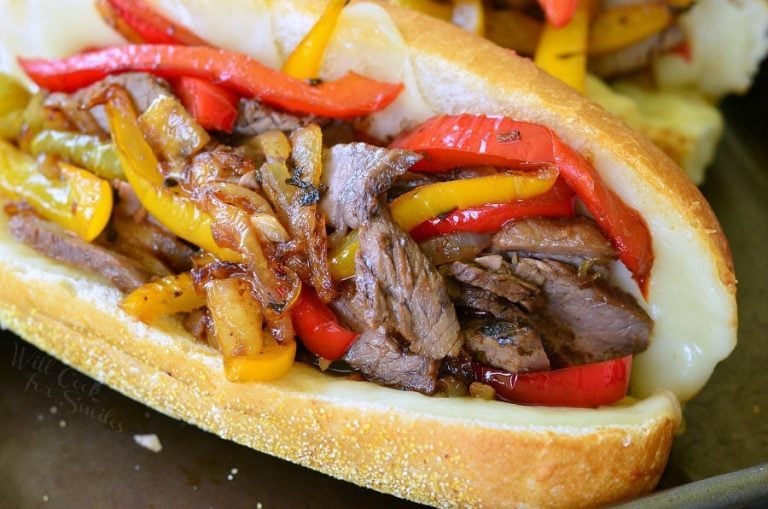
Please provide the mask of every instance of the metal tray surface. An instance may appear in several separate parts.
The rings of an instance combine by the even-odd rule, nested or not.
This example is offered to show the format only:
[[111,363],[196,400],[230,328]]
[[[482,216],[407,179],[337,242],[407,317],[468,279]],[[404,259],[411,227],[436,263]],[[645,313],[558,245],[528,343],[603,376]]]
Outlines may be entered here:
[[[229,508],[419,507],[411,503],[363,489],[220,439],[215,436],[162,415],[128,399],[59,363],[6,331],[0,340],[0,508],[62,507],[217,507]],[[768,465],[768,444],[768,262],[768,152],[765,123],[768,113],[768,73],[764,71],[749,96],[726,100],[727,132],[703,190],[712,204],[731,242],[739,281],[740,343],[732,356],[720,365],[702,393],[685,408],[686,430],[676,441],[658,492],[625,507],[768,507]],[[157,433],[164,448],[157,454],[135,445],[133,435]]]

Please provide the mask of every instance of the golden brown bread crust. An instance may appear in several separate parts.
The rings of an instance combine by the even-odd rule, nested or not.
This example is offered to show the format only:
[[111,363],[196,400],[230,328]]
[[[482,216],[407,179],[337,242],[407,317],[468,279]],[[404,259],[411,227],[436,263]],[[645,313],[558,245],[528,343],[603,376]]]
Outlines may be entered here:
[[[160,411],[237,442],[363,486],[435,506],[515,507],[519,506],[562,507],[595,506],[640,495],[652,489],[662,473],[679,419],[675,406],[662,399],[661,409],[631,424],[577,428],[539,426],[504,429],[486,424],[413,415],[395,408],[370,408],[352,401],[328,401],[290,381],[285,384],[234,384],[226,382],[217,363],[218,353],[183,336],[172,339],[170,345],[144,339],[126,324],[126,316],[116,309],[99,309],[73,286],[19,275],[19,268],[0,261],[0,270],[5,276],[0,289],[0,323],[52,355],[117,390]],[[304,367],[313,384],[325,376]],[[37,259],[25,247],[17,252]]]

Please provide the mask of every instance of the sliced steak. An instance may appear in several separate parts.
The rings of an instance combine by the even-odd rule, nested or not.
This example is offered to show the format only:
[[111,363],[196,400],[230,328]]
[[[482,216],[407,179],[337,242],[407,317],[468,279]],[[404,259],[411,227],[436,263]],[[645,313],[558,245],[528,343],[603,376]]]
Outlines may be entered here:
[[455,305],[464,309],[464,314],[473,315],[473,314],[490,315],[497,318],[505,320],[511,320],[524,315],[523,311],[505,299],[486,290],[469,285],[461,284],[458,296],[453,299]]
[[472,352],[478,360],[484,364],[514,373],[520,373],[549,370],[550,365],[539,335],[525,318],[519,317],[513,320],[502,320],[495,318],[471,319],[462,324],[462,330],[465,348]]
[[528,318],[534,326],[540,337],[545,351],[550,361],[551,369],[558,369],[588,363],[579,345],[574,339],[574,334],[557,320],[545,312],[529,315]]
[[617,253],[611,244],[601,233],[593,221],[583,217],[565,218],[553,218],[531,217],[506,223],[501,231],[494,236],[492,242],[495,249],[503,251],[514,251],[531,257],[554,259],[579,266],[583,261],[591,259],[603,262],[617,258]]
[[75,235],[65,232],[56,225],[30,214],[18,214],[11,218],[9,224],[11,232],[15,238],[47,256],[80,268],[85,268],[106,278],[122,291],[129,292],[148,281],[149,275],[138,268],[132,260],[99,246],[85,242]]
[[265,105],[255,99],[241,99],[238,108],[238,116],[234,128],[234,134],[246,136],[255,136],[271,130],[278,130],[286,132],[290,132],[312,123],[323,125],[329,120],[310,115],[300,116],[279,111]]
[[345,234],[348,228],[356,228],[373,214],[378,207],[378,196],[389,189],[397,177],[405,172],[422,157],[414,153],[400,149],[391,150],[377,147],[363,143],[354,143],[343,145],[336,145],[326,152],[323,163],[322,183],[328,188],[320,203],[321,211],[326,215],[327,223],[338,233]]
[[512,266],[507,262],[502,262],[498,270],[491,270],[476,264],[461,262],[454,262],[446,268],[446,273],[460,282],[483,289],[506,299],[511,302],[519,304],[529,310],[537,309],[540,291],[538,287],[520,278],[513,273]]
[[356,272],[355,279],[357,291],[353,304],[362,311],[362,317],[370,328],[375,329],[381,327],[391,334],[398,336],[410,346],[411,351],[436,359],[457,353],[460,346],[459,327],[454,308],[442,278],[413,240],[393,222],[387,209],[383,208],[380,213],[359,227],[359,248],[355,262]]
[[460,343],[458,322],[442,278],[413,240],[393,222],[387,206],[379,197],[391,186],[395,179],[421,158],[410,151],[384,149],[361,143],[335,146],[328,151],[324,159],[323,181],[328,190],[321,202],[321,209],[336,232],[346,232],[346,228],[358,228],[359,246],[355,261],[355,278],[356,294],[353,300],[353,305],[369,329],[380,329],[408,345],[412,352],[436,359],[458,351]]
[[192,266],[191,258],[197,251],[166,229],[148,220],[138,222],[129,217],[115,214],[107,231],[98,238],[98,243],[109,249],[123,254],[131,258],[134,250],[142,250],[160,260],[176,273],[189,270]]
[[341,324],[347,328],[355,332],[364,332],[368,327],[364,320],[361,318],[362,312],[354,306],[354,297],[355,291],[353,282],[348,281],[343,284],[340,290],[340,296],[332,301],[328,304],[335,313]]
[[546,299],[545,314],[573,333],[572,344],[558,347],[564,351],[570,351],[576,364],[602,361],[646,350],[653,324],[652,320],[630,295],[610,286],[601,279],[594,281],[581,281],[575,267],[555,261],[521,258],[514,268],[517,275],[524,279],[541,286]]
[[438,367],[438,362],[420,355],[409,353],[403,350],[397,342],[390,338],[382,331],[375,331],[369,330],[360,335],[347,353],[344,358],[349,365],[358,370],[368,379],[384,385],[407,390],[413,390],[427,394],[432,394],[436,390]]

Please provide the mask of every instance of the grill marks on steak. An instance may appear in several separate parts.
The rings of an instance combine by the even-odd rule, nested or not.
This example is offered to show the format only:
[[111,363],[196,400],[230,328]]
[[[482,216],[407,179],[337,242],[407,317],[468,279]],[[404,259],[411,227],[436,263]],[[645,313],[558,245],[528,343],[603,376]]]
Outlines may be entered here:
[[438,359],[457,352],[460,346],[459,325],[442,278],[413,240],[393,222],[387,206],[382,203],[380,195],[386,192],[396,179],[421,157],[409,151],[384,149],[361,143],[338,145],[329,150],[325,159],[323,178],[329,189],[320,204],[330,224],[338,231],[346,232],[346,228],[358,228],[359,246],[356,261],[354,306],[369,329],[382,330],[408,345],[411,352]]
[[329,188],[320,204],[337,239],[351,228],[358,228],[359,246],[355,261],[354,296],[347,290],[336,308],[346,322],[363,331],[347,355],[347,361],[370,379],[386,385],[428,393],[434,392],[437,379],[438,360],[450,354],[457,354],[460,347],[459,324],[442,277],[413,240],[395,224],[381,196],[420,156],[408,151],[382,149],[361,142],[331,147],[324,159],[323,183]]
[[327,224],[333,228],[337,237],[346,234],[348,228],[357,229],[360,224],[371,218],[379,207],[379,195],[387,191],[392,185],[396,178],[404,173],[422,157],[414,153],[398,149],[391,150],[377,147],[363,143],[351,143],[332,147],[325,155],[323,163],[322,183],[327,186],[327,190],[320,203],[321,210],[326,216]]
[[349,365],[358,370],[369,379],[388,386],[430,394],[435,393],[437,382],[437,376],[439,365],[438,361],[408,352],[382,330],[367,330],[361,334],[346,354],[345,359]]
[[94,244],[87,243],[75,235],[65,232],[56,225],[31,214],[22,213],[12,217],[9,222],[10,231],[16,239],[30,246],[40,253],[73,266],[86,269],[101,275],[110,281],[123,292],[129,292],[149,281],[149,275],[137,267],[135,263],[130,259]]
[[555,261],[523,258],[514,267],[515,273],[524,279],[540,285],[546,300],[544,315],[553,320],[554,324],[565,328],[572,333],[570,337],[557,330],[551,330],[546,336],[546,341],[559,361],[574,364],[597,362],[640,352],[646,349],[653,325],[652,320],[630,295],[610,286],[600,278],[586,284],[579,277],[576,267]]
[[506,299],[512,303],[516,303],[528,310],[535,310],[540,292],[538,287],[520,278],[514,274],[509,263],[502,261],[496,271],[475,264],[456,261],[449,265],[446,272],[460,282],[482,289]]
[[464,341],[464,346],[478,358],[484,364],[514,373],[521,373],[548,370],[550,363],[544,349],[539,335],[529,321],[522,317],[515,317],[509,320],[502,320],[497,318],[471,319],[464,322],[462,330]]
[[611,244],[601,233],[593,221],[584,217],[560,218],[531,217],[506,223],[501,231],[494,235],[492,242],[495,249],[502,251],[513,251],[527,256],[557,260],[578,265],[587,260],[595,260],[602,263],[617,258],[618,254]]
[[[475,263],[454,262],[444,271],[461,284],[461,291],[455,301],[468,315],[491,323],[496,319],[518,323],[521,319],[536,332],[552,366],[556,368],[602,361],[646,350],[653,323],[631,295],[608,285],[602,278],[580,277],[578,268],[563,261],[578,265],[589,259],[604,262],[616,257],[616,252],[591,221],[585,218],[565,218],[561,219],[529,218],[508,223],[493,239],[494,250],[512,253],[512,264],[497,255],[476,258]],[[497,353],[503,349],[486,340],[480,342],[475,321],[465,323],[465,346],[490,364],[501,367]],[[468,336],[466,330],[467,324],[474,328]],[[475,341],[471,347],[467,340]],[[477,318],[477,314],[489,316]]]
[[392,221],[388,211],[383,210],[359,228],[359,249],[356,258],[356,287],[355,306],[362,311],[362,315],[368,326],[375,329],[380,327],[402,338],[410,347],[411,351],[436,359],[457,353],[460,346],[459,326],[453,305],[448,295],[443,279],[421,251],[416,243]]

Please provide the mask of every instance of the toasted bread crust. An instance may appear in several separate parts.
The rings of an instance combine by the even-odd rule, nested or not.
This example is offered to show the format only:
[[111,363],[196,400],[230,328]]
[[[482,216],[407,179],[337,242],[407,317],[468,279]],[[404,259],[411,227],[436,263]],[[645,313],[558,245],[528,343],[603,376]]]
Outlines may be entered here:
[[[501,402],[453,401],[467,406],[464,420],[429,414],[429,397],[382,388],[390,405],[370,405],[362,398],[327,397],[329,376],[298,365],[287,379],[275,384],[231,384],[224,379],[218,353],[178,332],[171,322],[165,324],[171,334],[153,332],[147,338],[117,306],[114,298],[95,304],[93,289],[114,297],[114,292],[88,276],[66,277],[54,283],[21,269],[18,263],[8,264],[4,257],[0,265],[5,280],[0,287],[0,323],[48,353],[130,397],[164,413],[253,448],[363,486],[435,506],[538,507],[597,506],[650,492],[662,474],[679,420],[679,409],[669,393],[628,405],[618,420],[611,410],[603,411],[605,424],[559,425],[554,418],[551,425],[502,425],[473,419],[473,406],[490,405],[534,411]],[[427,410],[419,415],[397,406],[399,397],[416,397]],[[20,245],[12,248],[33,264],[40,259]],[[369,383],[343,381],[348,385],[363,387]]]

